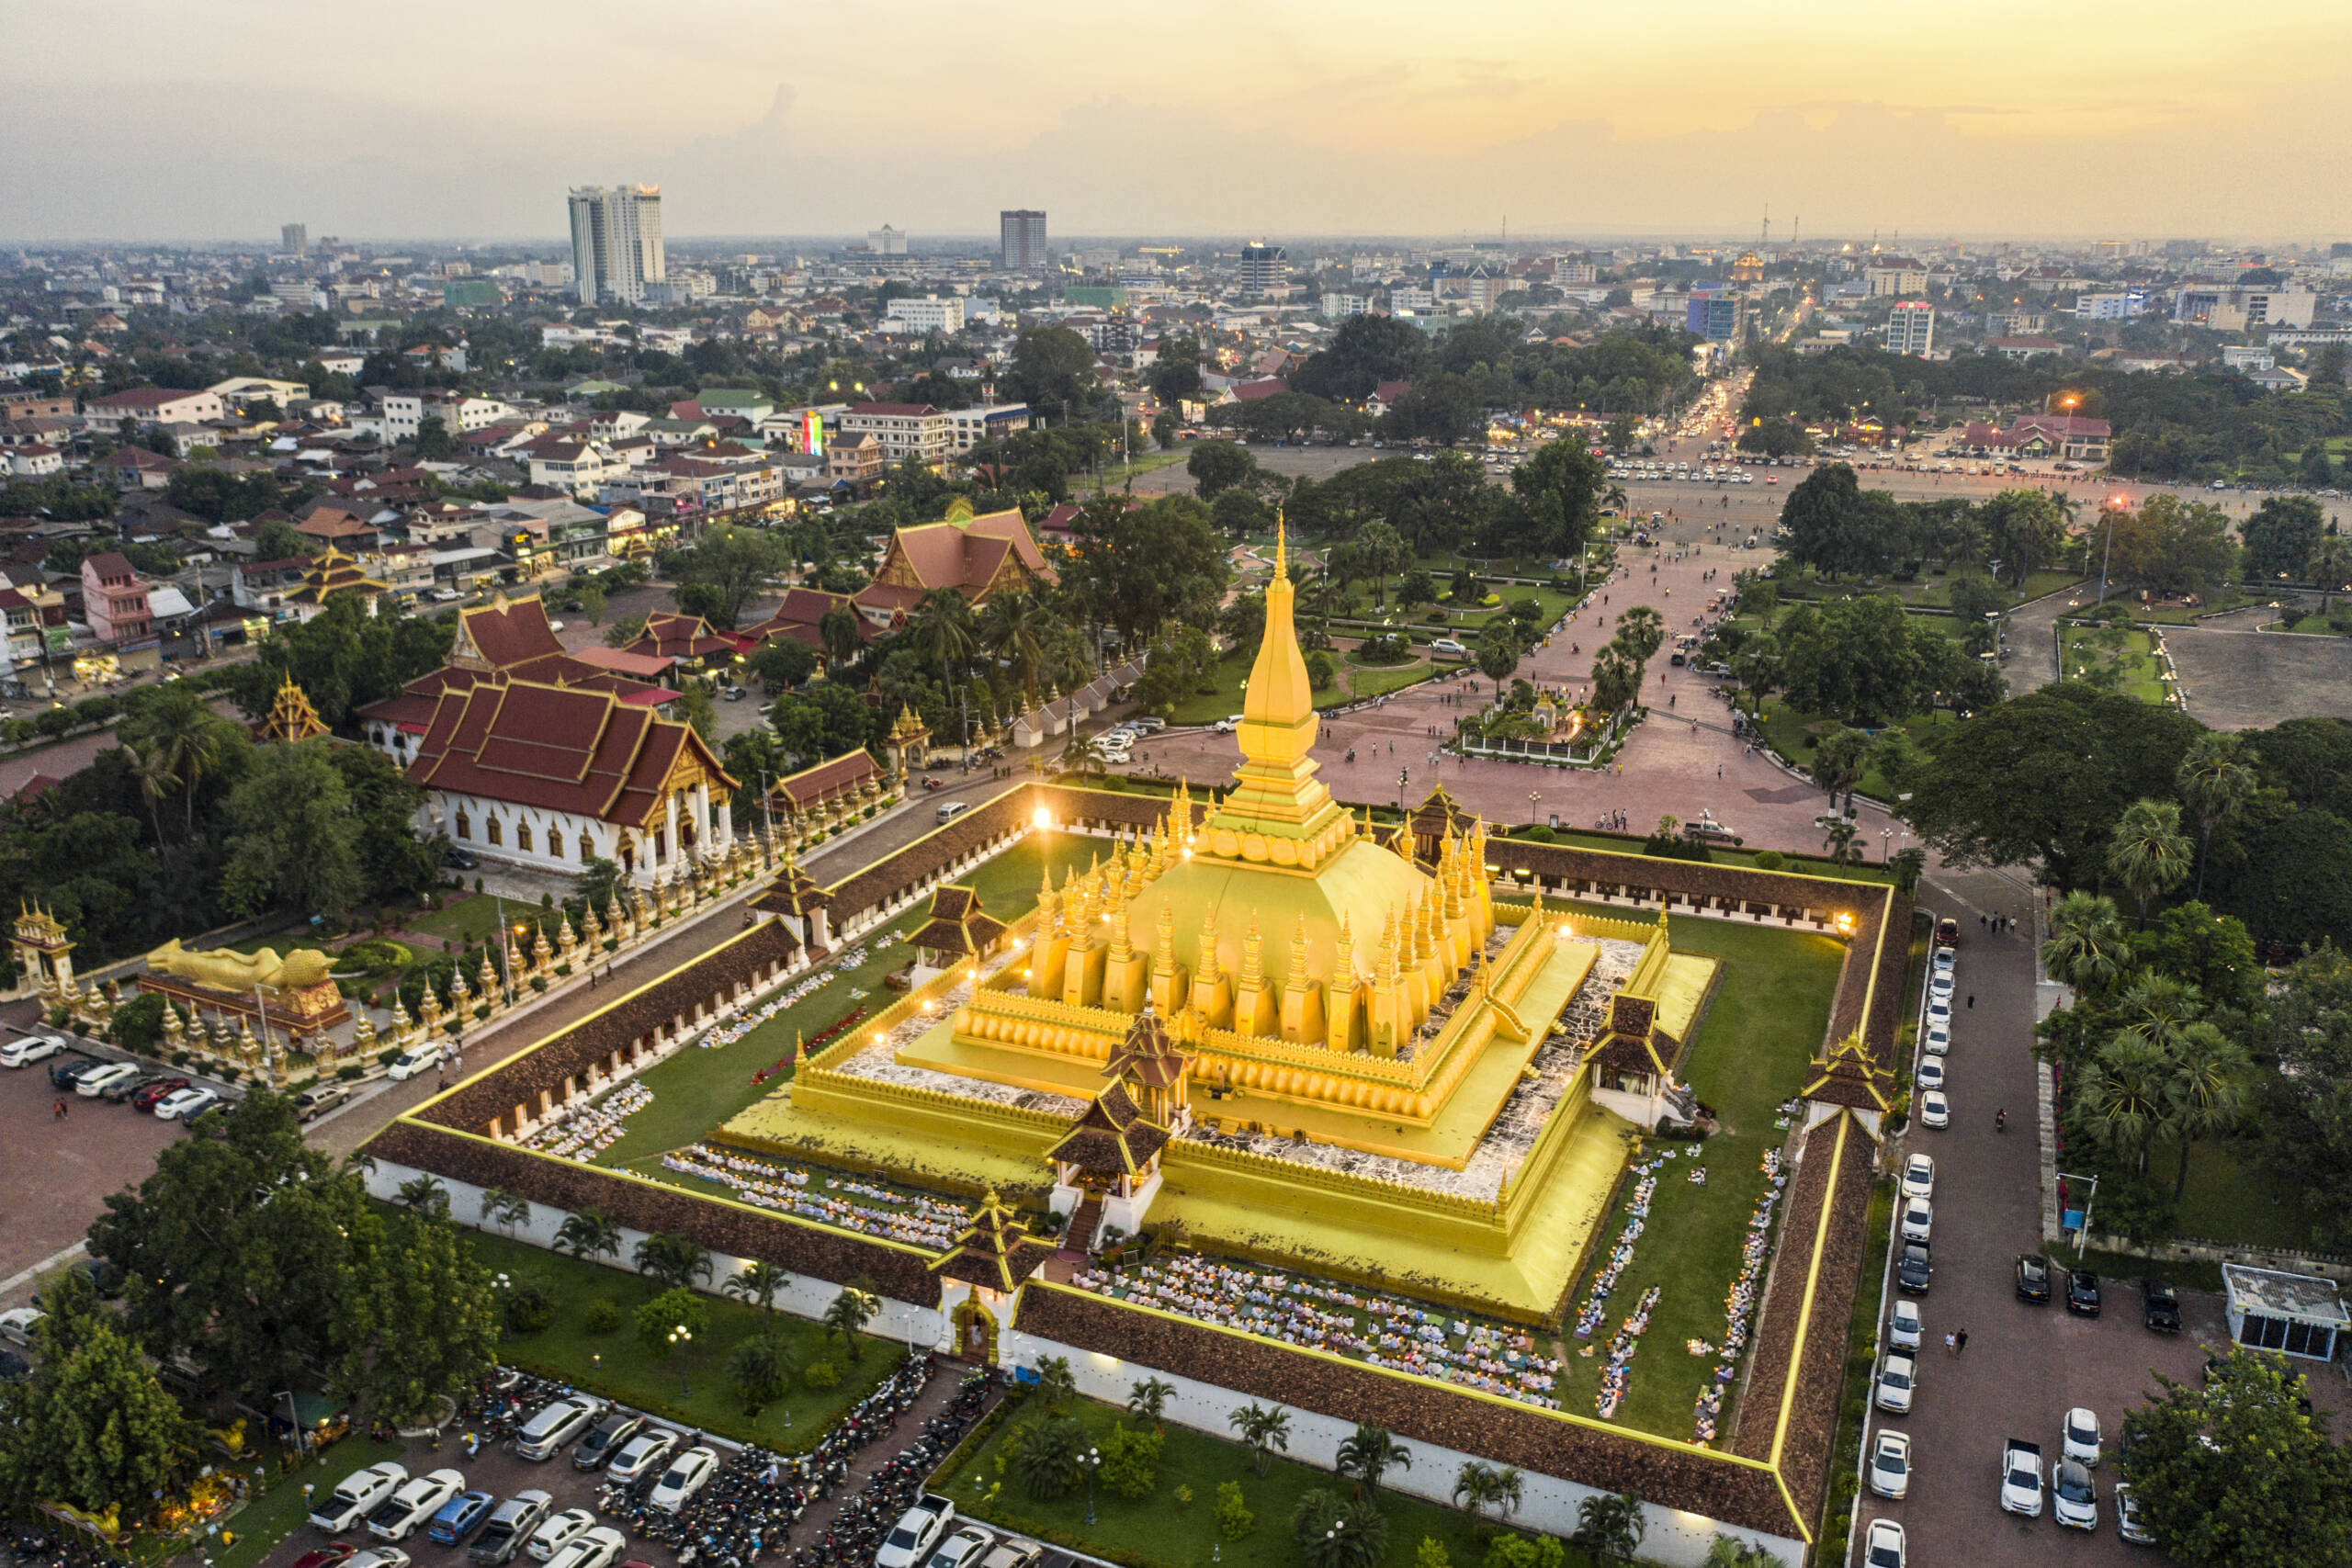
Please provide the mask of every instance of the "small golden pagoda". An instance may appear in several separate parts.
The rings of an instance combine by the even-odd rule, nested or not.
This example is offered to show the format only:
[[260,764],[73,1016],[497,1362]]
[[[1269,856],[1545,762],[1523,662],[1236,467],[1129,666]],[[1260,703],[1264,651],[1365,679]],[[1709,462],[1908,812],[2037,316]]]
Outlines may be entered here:
[[350,592],[364,594],[372,600],[389,591],[387,582],[370,577],[355,558],[330,546],[311,558],[302,574],[302,586],[288,594],[288,603],[324,605],[330,596]]
[[257,741],[294,744],[328,733],[328,728],[320,718],[306,694],[291,681],[290,672],[286,675],[266,717],[253,729]]

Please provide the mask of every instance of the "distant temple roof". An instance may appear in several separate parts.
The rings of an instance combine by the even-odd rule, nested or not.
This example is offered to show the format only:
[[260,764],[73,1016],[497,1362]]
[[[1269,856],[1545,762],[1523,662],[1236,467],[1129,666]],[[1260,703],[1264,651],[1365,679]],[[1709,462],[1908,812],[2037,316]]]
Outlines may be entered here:
[[1009,1292],[1024,1281],[1056,1249],[1031,1237],[1023,1223],[993,1190],[987,1192],[973,1223],[960,1235],[955,1245],[927,1266],[932,1272],[963,1282]]
[[1097,1095],[1069,1130],[1046,1154],[1050,1159],[1075,1164],[1086,1169],[1125,1175],[1136,1175],[1170,1139],[1169,1130],[1146,1119],[1128,1094],[1123,1081],[1115,1081]]
[[985,953],[1008,930],[1004,923],[982,912],[978,892],[970,886],[944,886],[935,889],[929,919],[907,939],[918,950],[964,956]]

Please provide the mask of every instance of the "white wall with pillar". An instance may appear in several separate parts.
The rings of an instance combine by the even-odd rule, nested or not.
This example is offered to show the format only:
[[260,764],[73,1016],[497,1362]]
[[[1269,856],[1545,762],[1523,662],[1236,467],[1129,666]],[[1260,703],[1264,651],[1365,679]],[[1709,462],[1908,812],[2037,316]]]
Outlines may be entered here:
[[[600,818],[447,791],[429,791],[414,822],[419,834],[446,833],[454,844],[483,859],[574,875],[582,874],[589,858],[602,858],[625,865],[628,884],[648,888],[685,870],[693,861],[716,861],[731,852],[735,840],[730,813],[722,806],[714,806],[707,781],[687,790],[666,792],[659,832]],[[685,845],[681,829],[691,823],[695,828],[692,847]],[[680,810],[679,795],[686,795],[685,810]]]
[[[1176,1386],[1164,1412],[1168,1420],[1229,1440],[1231,1411],[1252,1397],[1213,1383],[1010,1329],[999,1337],[1000,1363],[1008,1368],[1035,1368],[1041,1357],[1066,1357],[1080,1394],[1124,1407],[1136,1383],[1155,1376]],[[1806,1547],[1798,1540],[1723,1523],[1701,1514],[1645,1502],[1645,1526],[1641,1558],[1687,1568],[1702,1568],[1718,1534],[1759,1546],[1787,1564],[1803,1562]],[[1535,1472],[1523,1472],[1524,1500],[1510,1522],[1520,1529],[1565,1537],[1578,1527],[1577,1509],[1587,1498],[1607,1495],[1603,1490]],[[1410,1469],[1392,1471],[1383,1478],[1382,1486],[1452,1506],[1453,1481],[1464,1464],[1484,1457],[1398,1435],[1413,1457]],[[1260,1398],[1253,1402],[1289,1414],[1287,1458],[1325,1469],[1336,1469],[1340,1445],[1354,1434],[1354,1419]]]

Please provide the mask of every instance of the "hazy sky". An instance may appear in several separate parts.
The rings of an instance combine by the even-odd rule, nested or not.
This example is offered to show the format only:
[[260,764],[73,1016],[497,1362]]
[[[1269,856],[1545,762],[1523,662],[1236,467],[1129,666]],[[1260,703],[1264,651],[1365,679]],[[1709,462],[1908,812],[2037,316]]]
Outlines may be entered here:
[[2177,0],[1927,6],[1874,0],[1493,0],[1463,6],[1394,0],[1163,0],[1154,6],[913,0],[881,6],[803,0],[412,0],[384,6],[252,0],[0,0],[0,124],[7,151],[0,242],[124,238],[263,239],[295,219],[319,235],[558,240],[568,184],[660,183],[671,235],[835,235],[891,222],[917,236],[993,233],[1001,207],[1045,207],[1054,234],[1493,234],[1753,231],[1769,202],[1775,236],[1889,233],[2352,238],[2352,3],[2280,0],[2251,8]]

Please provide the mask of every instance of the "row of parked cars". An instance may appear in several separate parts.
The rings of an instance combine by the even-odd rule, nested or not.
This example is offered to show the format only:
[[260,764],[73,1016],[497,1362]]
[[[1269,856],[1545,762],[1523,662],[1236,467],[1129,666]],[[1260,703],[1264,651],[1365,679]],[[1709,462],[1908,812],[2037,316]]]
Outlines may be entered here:
[[[551,1494],[534,1487],[502,1501],[490,1492],[468,1487],[462,1472],[447,1467],[413,1477],[397,1462],[383,1461],[347,1475],[309,1517],[311,1526],[332,1536],[364,1531],[379,1545],[363,1548],[337,1540],[301,1558],[296,1568],[406,1568],[410,1558],[397,1546],[422,1528],[427,1540],[445,1547],[464,1546],[474,1568],[498,1568],[519,1556],[555,1568],[649,1568],[642,1562],[622,1561],[628,1538],[584,1508],[557,1509]],[[653,1479],[648,1506],[671,1512],[680,1511],[719,1472],[721,1457],[707,1445],[685,1446],[682,1436],[639,1414],[584,1394],[569,1394],[544,1406],[514,1433],[514,1450],[523,1459],[545,1461],[571,1446],[572,1467],[626,1483]]]
[[0,1066],[21,1069],[41,1060],[51,1060],[49,1075],[52,1087],[62,1092],[70,1089],[79,1097],[129,1105],[164,1120],[191,1122],[224,1100],[221,1091],[169,1071],[159,1071],[133,1062],[104,1059],[70,1050],[65,1038],[56,1035],[25,1035],[0,1046]]

